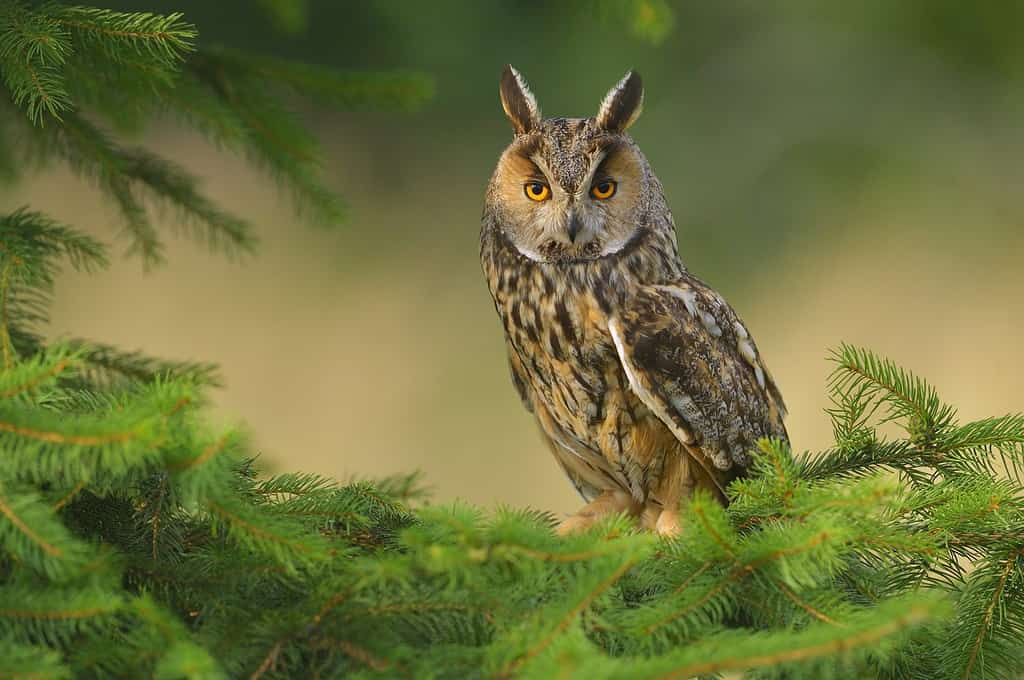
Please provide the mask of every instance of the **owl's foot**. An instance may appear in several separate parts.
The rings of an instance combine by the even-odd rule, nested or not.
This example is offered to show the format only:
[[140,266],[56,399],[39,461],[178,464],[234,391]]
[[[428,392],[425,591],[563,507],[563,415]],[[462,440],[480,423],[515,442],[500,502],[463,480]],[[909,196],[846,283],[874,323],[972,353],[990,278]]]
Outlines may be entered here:
[[562,521],[556,529],[556,533],[563,536],[569,534],[586,530],[607,516],[623,512],[637,514],[636,502],[629,493],[622,491],[614,491],[610,490],[604,492],[582,508],[575,514]]
[[683,531],[678,511],[664,509],[660,503],[647,503],[639,517],[641,529],[655,532],[659,535],[666,538],[675,538]]
[[682,531],[678,511],[675,510],[663,509],[658,516],[655,525],[655,531],[661,536],[667,538],[676,538]]
[[658,519],[662,511],[662,505],[648,502],[645,506],[639,517],[639,523],[641,528],[648,531],[656,531]]

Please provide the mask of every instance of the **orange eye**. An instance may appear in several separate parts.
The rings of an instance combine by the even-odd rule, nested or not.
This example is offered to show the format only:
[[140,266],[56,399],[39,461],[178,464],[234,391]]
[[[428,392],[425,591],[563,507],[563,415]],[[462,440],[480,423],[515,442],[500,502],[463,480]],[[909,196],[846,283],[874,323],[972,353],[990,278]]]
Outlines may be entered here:
[[527,197],[535,201],[545,201],[550,195],[550,190],[548,186],[541,182],[535,181],[525,183],[524,188]]
[[607,199],[611,197],[615,194],[617,185],[615,181],[605,180],[593,185],[591,189],[591,195],[595,198],[601,200]]

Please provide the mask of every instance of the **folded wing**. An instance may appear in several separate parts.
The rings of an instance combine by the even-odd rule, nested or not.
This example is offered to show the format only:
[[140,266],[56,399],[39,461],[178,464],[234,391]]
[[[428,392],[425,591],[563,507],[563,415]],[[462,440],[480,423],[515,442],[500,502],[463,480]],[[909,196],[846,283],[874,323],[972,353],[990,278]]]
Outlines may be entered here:
[[625,308],[609,320],[609,328],[631,388],[686,447],[692,456],[705,468],[721,491],[730,480],[743,474],[750,463],[749,452],[760,437],[788,437],[783,422],[785,408],[781,395],[745,326],[722,297],[699,280],[686,275],[669,285],[643,286]]

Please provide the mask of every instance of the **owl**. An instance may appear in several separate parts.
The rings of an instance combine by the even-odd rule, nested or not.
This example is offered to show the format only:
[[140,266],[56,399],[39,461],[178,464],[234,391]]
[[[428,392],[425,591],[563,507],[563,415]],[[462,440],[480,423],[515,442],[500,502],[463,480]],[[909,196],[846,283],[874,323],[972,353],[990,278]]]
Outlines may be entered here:
[[559,525],[560,534],[585,529],[609,513],[628,513],[663,536],[675,536],[680,530],[679,506],[697,488],[704,488],[726,503],[725,486],[748,469],[756,440],[765,436],[786,439],[784,402],[746,326],[720,294],[688,272],[678,253],[674,224],[659,181],[641,150],[626,132],[641,114],[644,92],[640,76],[631,71],[608,92],[593,118],[542,118],[538,104],[520,73],[508,65],[502,73],[499,90],[502,107],[514,130],[514,139],[501,155],[486,192],[480,247],[482,266],[504,333],[513,383],[527,409],[532,412],[552,455],[587,505]]

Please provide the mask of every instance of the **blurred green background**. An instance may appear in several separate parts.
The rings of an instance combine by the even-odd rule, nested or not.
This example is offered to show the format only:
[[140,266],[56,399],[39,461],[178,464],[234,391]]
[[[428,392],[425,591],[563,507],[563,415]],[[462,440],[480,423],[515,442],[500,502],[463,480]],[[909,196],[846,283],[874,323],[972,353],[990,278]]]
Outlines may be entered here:
[[[141,141],[200,174],[211,197],[255,222],[263,244],[257,257],[232,265],[188,242],[171,243],[168,265],[144,276],[133,259],[92,277],[67,274],[59,279],[51,332],[93,338],[171,358],[210,360],[221,364],[227,385],[216,397],[220,418],[248,421],[268,467],[316,471],[343,478],[423,470],[439,498],[533,506],[565,513],[578,504],[509,384],[500,329],[480,272],[476,249],[483,192],[498,154],[512,137],[497,100],[497,75],[507,61],[524,72],[547,115],[592,116],[605,92],[631,67],[643,74],[647,90],[646,111],[631,131],[664,183],[678,225],[680,250],[690,269],[722,291],[749,324],[790,405],[789,427],[796,449],[819,448],[831,441],[824,394],[827,349],[843,341],[865,345],[926,376],[968,417],[1022,410],[1020,342],[1023,332],[1024,43],[1019,39],[1024,3],[927,1],[650,2],[653,13],[671,12],[671,22],[636,26],[616,2],[310,2],[304,13],[273,23],[261,3],[154,1],[97,3],[116,9],[180,10],[199,27],[201,40],[345,68],[418,70],[435,77],[436,97],[413,113],[305,113],[326,146],[328,181],[349,203],[349,221],[331,232],[304,226],[268,177],[169,122],[149,127]],[[4,209],[29,203],[107,238],[118,217],[92,188],[54,168],[0,195]]]

